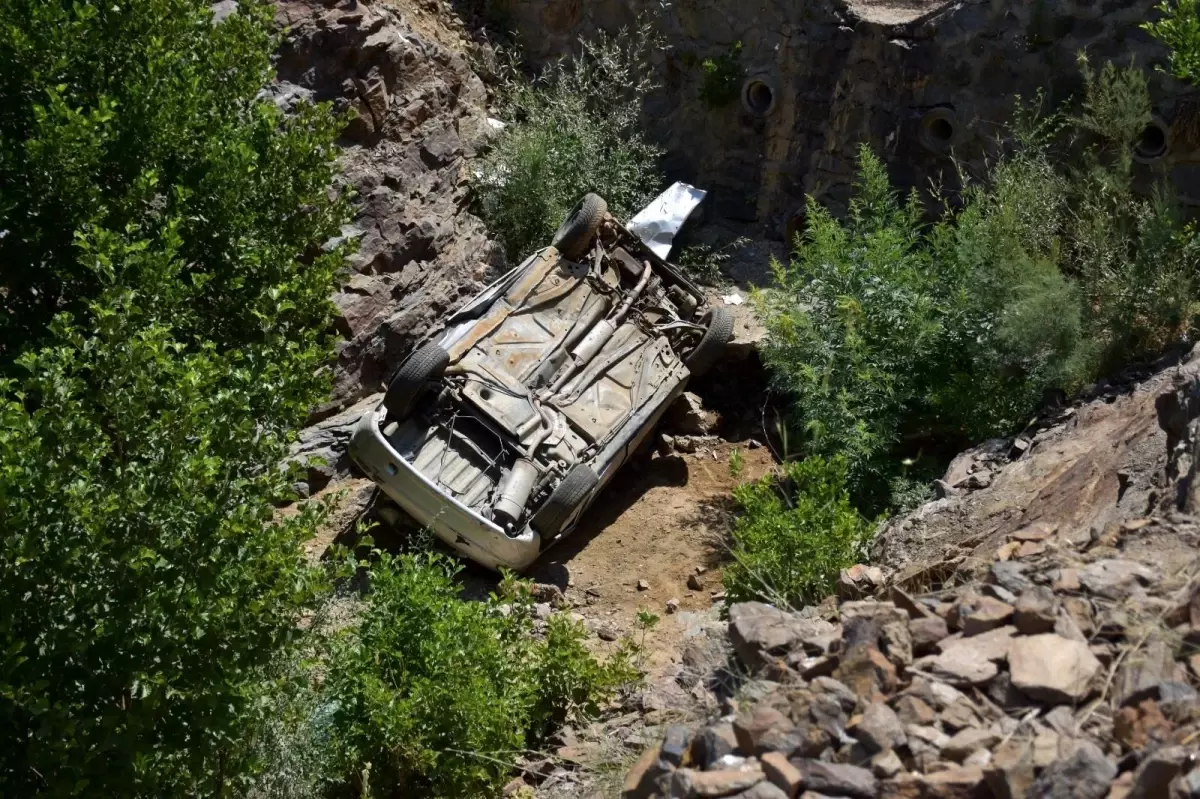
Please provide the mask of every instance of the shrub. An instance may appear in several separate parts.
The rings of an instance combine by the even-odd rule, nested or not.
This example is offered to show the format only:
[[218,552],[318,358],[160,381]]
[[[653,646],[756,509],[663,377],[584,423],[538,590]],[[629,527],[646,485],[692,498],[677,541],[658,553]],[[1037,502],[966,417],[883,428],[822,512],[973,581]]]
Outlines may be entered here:
[[1155,8],[1164,16],[1157,21],[1145,23],[1141,26],[1170,48],[1170,70],[1176,77],[1194,84],[1200,81],[1200,13],[1196,0],[1164,0]]
[[810,199],[807,230],[788,265],[774,264],[778,286],[755,297],[769,333],[764,355],[777,387],[792,397],[793,423],[803,435],[803,453],[845,457],[855,498],[869,508],[895,507],[903,501],[888,488],[911,494],[895,477],[901,461],[950,450],[987,436],[1007,433],[1024,423],[1048,388],[1072,391],[1104,369],[1153,354],[1194,332],[1197,314],[1197,243],[1193,228],[1180,222],[1164,189],[1147,201],[1133,194],[1130,149],[1149,116],[1145,80],[1137,71],[1108,66],[1095,74],[1083,64],[1086,93],[1078,114],[1040,117],[1029,108],[1017,116],[1016,147],[993,164],[984,182],[966,182],[958,205],[929,225],[915,194],[903,202],[892,189],[883,164],[865,148],[848,216],[840,221]]
[[344,220],[344,205],[328,199],[339,119],[311,106],[288,118],[256,97],[270,78],[271,8],[251,1],[216,26],[206,0],[146,0],[137,4],[11,2],[0,6],[0,463],[0,742],[0,794],[172,795],[229,793],[253,765],[240,744],[260,717],[265,664],[295,645],[299,616],[324,586],[298,546],[319,521],[316,507],[276,520],[271,502],[290,493],[288,476],[276,468],[307,411],[328,391],[319,368],[329,356],[330,292],[343,253],[318,251]]
[[634,30],[623,29],[614,36],[601,33],[595,40],[582,42],[582,52],[551,65],[533,82],[514,77],[500,89],[498,104],[508,123],[489,152],[478,164],[474,184],[479,211],[493,232],[502,238],[509,258],[521,259],[537,247],[547,246],[565,215],[586,192],[596,192],[606,199],[613,215],[627,220],[657,194],[665,180],[659,164],[662,150],[648,140],[640,126],[642,100],[657,86],[651,76],[651,56],[665,47],[650,18],[642,18]]
[[594,711],[617,687],[633,678],[623,652],[601,665],[583,648],[581,627],[561,617],[551,618],[544,641],[533,638],[532,607],[526,585],[510,581],[484,603],[461,600],[453,577],[460,567],[437,554],[382,555],[371,571],[373,590],[359,627],[344,632],[333,647],[325,689],[333,707],[334,741],[342,771],[364,794],[444,797],[497,795],[519,754],[560,722]]
[[1062,268],[1076,278],[1087,301],[1088,331],[1100,348],[1102,369],[1114,369],[1130,359],[1152,355],[1190,334],[1198,312],[1196,267],[1200,259],[1200,246],[1192,225],[1183,223],[1176,203],[1165,185],[1159,185],[1150,199],[1136,195],[1133,186],[1133,148],[1151,117],[1149,93],[1144,75],[1138,70],[1120,70],[1108,63],[1097,75],[1081,60],[1088,88],[1078,122],[1088,137],[1071,182],[1073,212],[1066,224],[1067,255]]
[[723,246],[715,247],[705,244],[697,244],[685,247],[680,252],[678,258],[678,266],[688,275],[697,280],[710,285],[718,285],[724,281],[723,267],[729,262],[735,252],[750,244],[750,238],[740,237]]
[[738,98],[743,72],[740,62],[740,55],[743,48],[742,42],[736,40],[731,46],[728,52],[702,62],[701,67],[704,74],[699,92],[701,100],[711,107],[723,107]]
[[835,586],[839,571],[861,560],[874,527],[852,507],[846,485],[846,468],[843,460],[814,457],[784,464],[782,479],[770,475],[742,485],[734,493],[742,512],[733,529],[732,561],[723,576],[729,603],[761,599],[787,608],[821,601]]

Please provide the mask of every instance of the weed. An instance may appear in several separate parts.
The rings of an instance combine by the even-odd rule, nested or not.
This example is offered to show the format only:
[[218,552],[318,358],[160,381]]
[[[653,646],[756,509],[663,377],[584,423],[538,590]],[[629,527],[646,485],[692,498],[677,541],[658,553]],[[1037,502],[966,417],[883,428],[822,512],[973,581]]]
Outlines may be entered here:
[[[380,554],[371,569],[372,591],[358,627],[342,631],[334,640],[327,664],[326,695],[333,708],[330,736],[341,776],[358,789],[409,796],[477,796],[493,794],[509,774],[517,755],[561,724],[590,716],[619,688],[637,677],[626,647],[601,664],[584,647],[585,633],[580,625],[563,616],[551,616],[542,642],[533,637],[532,602],[528,583],[506,577],[497,592],[482,603],[460,599],[454,577],[461,567],[443,555],[425,553],[396,556]],[[361,784],[368,765],[371,785]]]
[[[618,219],[628,219],[657,193],[665,180],[660,165],[661,149],[645,136],[640,126],[642,102],[657,85],[652,72],[651,57],[666,46],[652,16],[643,16],[633,30],[623,29],[615,35],[600,33],[595,39],[582,42],[582,51],[550,66],[532,81],[506,69],[497,104],[509,123],[499,135],[491,151],[479,162],[474,184],[478,210],[493,232],[502,239],[510,259],[522,258],[535,248],[546,245],[569,209],[587,192],[596,192],[607,200],[610,210]],[[504,61],[511,64],[516,58],[510,54]]]
[[735,448],[731,451],[729,459],[729,472],[731,477],[739,478],[744,470],[744,458],[740,450]]
[[740,237],[718,249],[706,244],[697,244],[683,248],[678,257],[678,266],[686,273],[702,283],[713,285],[718,285],[724,282],[723,268],[729,261],[734,253],[750,244],[751,240],[745,237]]

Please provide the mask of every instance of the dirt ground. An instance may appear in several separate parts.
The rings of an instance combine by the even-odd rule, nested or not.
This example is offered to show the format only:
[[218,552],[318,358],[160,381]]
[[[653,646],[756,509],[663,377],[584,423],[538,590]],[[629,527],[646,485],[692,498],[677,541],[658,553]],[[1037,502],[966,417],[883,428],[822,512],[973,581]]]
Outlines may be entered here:
[[[727,538],[732,519],[731,491],[742,481],[763,476],[774,466],[766,447],[748,448],[747,444],[718,440],[694,453],[653,456],[624,470],[596,501],[581,528],[556,548],[551,549],[529,573],[536,580],[549,582],[562,576],[561,563],[569,574],[566,600],[594,628],[639,637],[635,618],[643,608],[661,617],[661,621],[645,635],[645,665],[653,674],[679,655],[689,613],[707,611],[714,605],[713,595],[721,591],[721,567],[727,559]],[[734,449],[741,452],[743,467],[738,477],[731,474],[729,463]],[[679,600],[678,612],[668,615],[667,604],[672,599]],[[689,588],[688,579],[696,574],[702,588]],[[639,591],[639,581],[645,581],[648,587]]]

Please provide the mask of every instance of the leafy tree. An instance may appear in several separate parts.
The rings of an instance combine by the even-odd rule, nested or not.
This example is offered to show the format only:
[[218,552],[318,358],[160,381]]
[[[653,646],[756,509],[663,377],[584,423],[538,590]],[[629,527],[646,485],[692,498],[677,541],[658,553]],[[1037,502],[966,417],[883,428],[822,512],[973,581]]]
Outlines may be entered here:
[[330,354],[328,297],[343,253],[320,250],[345,218],[345,205],[328,194],[340,120],[316,106],[286,117],[259,94],[270,79],[271,9],[266,3],[242,0],[235,13],[217,24],[206,0],[118,2],[7,0],[0,4],[0,564],[0,792],[6,795],[143,795],[230,793],[251,764],[238,743],[252,726],[265,664],[297,638],[297,619],[322,587],[299,547],[321,515],[316,507],[277,519],[272,502],[288,494],[288,475],[276,467],[306,413],[329,389],[321,367]]
[[788,264],[775,264],[777,286],[756,296],[768,333],[764,356],[777,387],[792,397],[792,424],[803,433],[803,454],[845,458],[854,499],[875,510],[902,504],[889,491],[907,492],[912,479],[896,482],[901,464],[924,458],[929,470],[937,468],[929,456],[1020,427],[1048,389],[1073,391],[1102,372],[1158,353],[1194,335],[1200,318],[1199,245],[1193,225],[1183,223],[1163,185],[1149,199],[1134,192],[1132,147],[1149,119],[1149,96],[1142,72],[1108,65],[1095,72],[1083,61],[1085,91],[1077,110],[1044,115],[1022,106],[1014,127],[1016,146],[994,162],[982,182],[967,181],[959,202],[930,223],[915,195],[903,201],[892,188],[883,163],[864,147],[850,212],[841,220],[810,200],[807,231]]

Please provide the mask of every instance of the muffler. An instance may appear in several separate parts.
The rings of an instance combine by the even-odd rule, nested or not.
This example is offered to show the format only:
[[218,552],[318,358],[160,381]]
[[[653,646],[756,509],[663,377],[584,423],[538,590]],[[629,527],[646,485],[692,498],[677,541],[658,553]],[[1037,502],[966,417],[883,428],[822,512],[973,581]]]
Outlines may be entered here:
[[531,493],[538,474],[536,467],[531,461],[525,458],[519,458],[514,463],[500,489],[500,495],[493,512],[494,520],[510,532],[523,511]]

